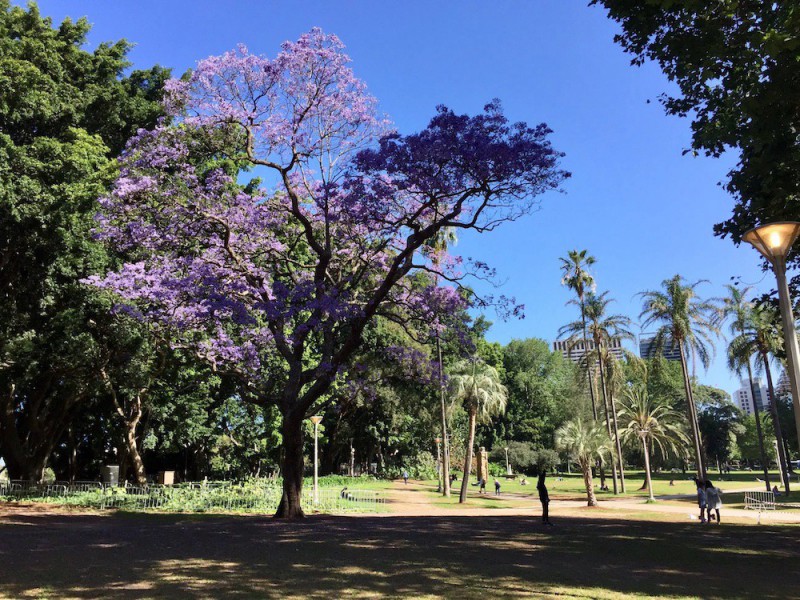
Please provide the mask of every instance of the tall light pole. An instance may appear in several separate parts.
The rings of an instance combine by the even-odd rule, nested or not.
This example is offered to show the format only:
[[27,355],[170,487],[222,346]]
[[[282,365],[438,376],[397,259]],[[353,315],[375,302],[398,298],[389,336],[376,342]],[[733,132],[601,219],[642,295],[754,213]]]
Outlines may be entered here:
[[441,494],[443,483],[443,471],[441,461],[441,448],[440,446],[441,440],[440,436],[435,438],[437,453],[437,467],[438,485],[437,492]]
[[785,346],[787,357],[787,371],[789,378],[795,416],[797,431],[800,432],[800,357],[791,300],[786,277],[786,259],[791,249],[793,244],[800,234],[800,222],[776,222],[757,227],[744,234],[743,239],[755,247],[771,264],[777,279],[780,309],[782,320]]
[[507,475],[512,475],[511,469],[510,467],[508,451],[509,450],[507,446],[505,448],[504,446],[505,455],[506,467],[506,471]]
[[314,505],[319,504],[318,485],[318,428],[323,417],[320,415],[315,415],[310,417],[310,419],[314,425],[314,461],[313,484],[313,493],[312,500]]

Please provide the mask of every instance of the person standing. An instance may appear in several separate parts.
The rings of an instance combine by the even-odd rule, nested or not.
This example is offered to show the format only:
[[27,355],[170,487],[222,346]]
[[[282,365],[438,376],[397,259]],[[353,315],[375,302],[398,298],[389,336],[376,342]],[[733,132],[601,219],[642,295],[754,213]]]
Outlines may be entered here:
[[537,486],[540,501],[542,505],[542,523],[546,525],[552,525],[549,519],[549,501],[550,503],[549,494],[545,482],[546,474],[546,470],[542,470],[539,475]]
[[695,481],[697,488],[697,496],[698,504],[700,512],[700,519],[701,523],[706,523],[706,518],[707,496],[705,486],[703,482],[696,478],[695,477]]
[[501,485],[498,479],[496,478],[494,479],[495,495],[500,495],[500,491]]
[[482,477],[479,480],[479,494],[484,494],[486,490],[486,479]]
[[715,487],[710,480],[706,480],[705,485],[708,518],[708,522],[710,522],[714,515],[712,515],[712,509],[715,513],[717,525],[720,523],[720,511],[722,503],[721,500],[721,490]]
[[402,473],[403,481],[404,479],[404,484],[407,485],[409,476],[409,473],[404,469]]

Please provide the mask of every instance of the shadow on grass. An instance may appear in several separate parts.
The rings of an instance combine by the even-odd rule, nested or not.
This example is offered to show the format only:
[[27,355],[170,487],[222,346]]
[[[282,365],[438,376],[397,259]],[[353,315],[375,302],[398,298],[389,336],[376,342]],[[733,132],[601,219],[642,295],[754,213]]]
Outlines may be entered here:
[[470,597],[548,594],[590,598],[615,598],[628,594],[775,599],[795,596],[796,565],[800,555],[800,531],[794,528],[721,526],[564,517],[548,530],[528,517],[313,517],[298,523],[277,522],[269,518],[129,514],[108,516],[15,514],[10,513],[0,523],[0,595],[8,597],[200,598],[211,597],[294,597],[389,596]]

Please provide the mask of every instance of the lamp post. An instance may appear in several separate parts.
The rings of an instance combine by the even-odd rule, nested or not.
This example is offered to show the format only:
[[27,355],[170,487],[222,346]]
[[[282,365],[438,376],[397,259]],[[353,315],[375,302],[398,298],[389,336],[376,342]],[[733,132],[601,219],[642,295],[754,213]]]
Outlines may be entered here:
[[506,471],[507,475],[512,475],[511,469],[510,467],[508,451],[509,450],[507,446],[505,448],[504,446],[505,455],[506,467]]
[[780,482],[782,487],[786,488],[786,484],[785,477],[788,477],[788,474],[785,475],[783,471],[783,465],[782,465],[778,442],[777,440],[773,440],[774,449],[775,451],[778,468],[780,475]]
[[787,371],[789,378],[797,429],[800,433],[800,350],[798,344],[792,307],[786,276],[786,259],[791,249],[793,244],[800,234],[800,222],[777,222],[764,225],[753,229],[744,234],[743,239],[755,247],[771,264],[777,279],[780,309],[782,319],[785,347],[787,355]]
[[437,492],[441,494],[443,483],[443,473],[441,461],[441,456],[440,447],[441,439],[439,436],[435,438],[437,453],[437,470],[438,482]]
[[319,503],[318,488],[318,426],[322,419],[322,415],[315,415],[309,418],[314,425],[314,461],[313,484],[313,492],[312,501],[315,506]]

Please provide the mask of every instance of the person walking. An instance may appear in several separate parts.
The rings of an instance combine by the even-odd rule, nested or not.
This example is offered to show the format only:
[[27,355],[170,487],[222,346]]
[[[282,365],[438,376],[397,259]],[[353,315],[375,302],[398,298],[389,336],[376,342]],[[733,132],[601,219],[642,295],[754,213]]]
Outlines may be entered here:
[[700,519],[701,523],[706,523],[706,518],[707,496],[704,483],[697,478],[695,478],[695,482],[697,487],[697,499],[700,512]]
[[546,470],[542,470],[539,475],[537,486],[540,501],[542,505],[542,523],[545,525],[552,525],[549,519],[549,501],[550,503],[549,494],[545,482],[546,474]]
[[409,473],[404,469],[402,473],[403,481],[404,479],[404,484],[407,485],[409,476]]
[[479,480],[479,494],[484,494],[486,491],[486,479],[482,477]]
[[710,480],[706,480],[705,485],[708,519],[709,524],[713,518],[712,510],[715,512],[716,522],[720,524],[720,510],[722,505],[721,498],[721,490],[715,487]]
[[501,484],[497,478],[494,479],[495,495],[500,495]]

